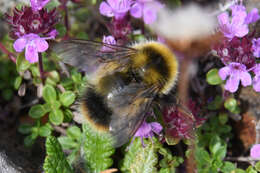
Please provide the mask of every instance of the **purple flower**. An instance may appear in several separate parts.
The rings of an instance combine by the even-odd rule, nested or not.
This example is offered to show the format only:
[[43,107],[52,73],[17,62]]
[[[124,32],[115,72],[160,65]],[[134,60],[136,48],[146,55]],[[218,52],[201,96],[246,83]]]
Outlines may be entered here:
[[[240,37],[242,37],[249,33],[248,26],[248,25],[244,23],[246,16],[247,15],[245,11],[239,10],[241,11],[236,11],[235,15],[232,16],[231,23],[229,20],[229,16],[227,12],[222,13],[218,16],[218,20],[220,25],[220,29],[224,36],[230,39],[231,39],[235,36]],[[232,14],[234,13],[232,10]]]
[[46,35],[54,29],[54,25],[58,22],[59,18],[57,17],[57,13],[56,9],[54,9],[49,12],[45,9],[44,8],[38,11],[34,11],[31,7],[23,6],[21,10],[19,10],[15,8],[13,12],[13,16],[6,14],[6,19],[7,21],[11,26],[10,38],[16,39],[30,33]]
[[150,24],[154,22],[157,18],[157,14],[158,10],[162,8],[163,6],[160,2],[153,0],[136,0],[138,1],[134,2],[131,8],[130,12],[132,16],[136,18],[140,18],[143,17],[144,21],[146,24]]
[[195,101],[189,100],[188,105],[188,109],[191,111],[193,118],[189,117],[191,116],[186,114],[189,113],[181,108],[174,106],[168,106],[164,107],[163,112],[163,119],[165,124],[166,130],[166,138],[170,137],[175,139],[176,141],[183,138],[186,139],[190,139],[194,137],[193,134],[194,127],[198,127],[202,124],[203,124],[206,119],[202,117],[199,117],[198,115],[200,111],[200,107],[196,105]]
[[249,69],[255,66],[255,58],[252,51],[252,37],[247,35],[242,38],[235,37],[230,40],[230,41],[226,39],[222,40],[222,43],[218,45],[216,45],[215,49],[217,52],[218,56],[220,56],[222,61],[224,64],[228,64],[232,62],[235,62],[243,64]]
[[220,25],[220,29],[223,34],[228,38],[231,39],[235,36],[240,37],[242,37],[248,34],[249,30],[247,25],[253,22],[256,22],[259,18],[258,10],[256,8],[252,9],[247,15],[246,8],[242,5],[233,5],[232,7],[231,5],[232,13],[232,18],[230,23],[228,12],[221,13],[218,17],[218,20]]
[[226,83],[225,85],[225,89],[233,93],[236,91],[237,91],[239,85],[240,79],[243,86],[247,86],[251,85],[252,81],[251,77],[247,70],[246,71],[246,66],[243,64],[233,62],[228,65],[224,67],[219,70],[219,75],[223,81],[224,80],[229,76],[229,78]]
[[13,46],[17,53],[18,52],[22,52],[25,48],[25,57],[30,63],[34,63],[38,61],[38,52],[43,52],[47,50],[48,48],[48,41],[47,43],[46,39],[51,39],[51,37],[47,38],[42,38],[36,34],[30,33],[32,34],[27,34],[21,37],[14,42]]
[[143,144],[143,138],[152,138],[154,135],[154,133],[158,135],[159,135],[162,130],[162,126],[158,123],[156,122],[148,123],[144,121],[135,134],[134,137],[140,137],[142,141]]
[[114,37],[110,35],[111,36],[103,36],[103,38],[102,42],[108,44],[115,45],[116,43],[116,41]]
[[51,39],[54,39],[58,34],[57,30],[56,29],[54,29],[51,31],[47,34]]
[[37,11],[42,9],[50,0],[30,0],[32,9],[34,10],[32,11]]
[[102,2],[100,5],[99,9],[101,14],[108,17],[115,17],[116,19],[120,19],[124,17],[130,8],[131,2],[131,0],[107,0],[107,2]]
[[[106,44],[112,45],[116,45],[116,41],[114,37],[112,36],[103,36],[103,41],[102,42]],[[112,49],[107,46],[103,46],[101,50],[102,51],[113,51],[113,49]]]
[[255,75],[253,79],[253,87],[255,91],[260,92],[260,64],[258,64],[254,67],[253,71]]
[[251,10],[248,14],[245,20],[245,23],[249,24],[252,23],[256,22],[260,17],[258,13],[258,9],[256,8],[255,8]]
[[250,150],[250,157],[251,157],[255,159],[259,159],[260,157],[260,144],[257,144],[253,146]]
[[260,57],[260,38],[256,39],[253,39],[252,41],[252,45],[253,55],[258,58]]

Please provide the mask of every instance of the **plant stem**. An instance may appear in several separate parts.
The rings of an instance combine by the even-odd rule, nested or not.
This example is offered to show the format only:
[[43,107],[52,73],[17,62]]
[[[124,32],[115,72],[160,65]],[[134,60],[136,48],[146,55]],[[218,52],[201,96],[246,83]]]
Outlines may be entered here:
[[70,26],[69,25],[68,10],[67,5],[67,1],[63,4],[63,8],[65,12],[65,16],[63,17],[66,19],[64,19],[66,30],[66,36],[64,37],[68,37],[69,35]]
[[16,59],[13,53],[9,52],[1,42],[0,43],[0,49],[3,53],[7,54],[9,58],[12,62],[16,63]]
[[42,54],[40,52],[39,55],[39,69],[40,75],[42,82],[44,82],[44,78],[45,78],[43,66],[42,58]]

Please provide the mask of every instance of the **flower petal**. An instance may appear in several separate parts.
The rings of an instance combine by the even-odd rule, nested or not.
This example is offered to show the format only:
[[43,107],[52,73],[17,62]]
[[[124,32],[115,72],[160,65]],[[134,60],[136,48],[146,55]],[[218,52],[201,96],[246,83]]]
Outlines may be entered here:
[[229,20],[228,13],[224,12],[225,13],[220,13],[222,14],[218,15],[217,19],[218,17],[218,21],[220,25],[224,25],[229,23]]
[[256,39],[253,39],[252,42],[252,47],[253,53],[255,57],[260,58],[260,38]]
[[22,52],[26,45],[27,41],[24,37],[22,37],[18,39],[14,42],[13,47],[14,48],[16,52]]
[[144,21],[146,24],[150,24],[152,23],[156,20],[157,16],[157,10],[156,10],[153,8],[152,8],[145,6],[143,10],[143,15]]
[[248,14],[245,20],[245,23],[248,24],[252,23],[257,21],[260,17],[258,13],[258,9],[256,8],[255,8],[251,10]]
[[26,61],[27,59],[30,63],[34,63],[38,61],[38,54],[36,45],[31,44],[27,44],[29,45],[26,45],[25,51],[25,55]]
[[247,72],[241,72],[239,76],[242,84],[244,87],[248,86],[252,84],[252,79],[250,74],[246,71]]
[[243,37],[248,34],[249,30],[248,27],[249,26],[245,24],[243,25],[238,25],[234,24],[232,27],[232,31],[235,35],[236,36],[241,38],[242,37]]
[[48,36],[52,37],[50,38],[53,39],[58,35],[58,31],[55,29],[51,30],[48,34]]
[[260,158],[260,144],[257,144],[253,146],[250,151],[250,155],[251,157],[256,159],[259,158]]
[[48,48],[48,43],[45,39],[41,38],[39,38],[34,41],[37,48],[38,53],[39,52],[43,52],[47,50]]
[[136,18],[141,18],[142,16],[142,5],[139,3],[137,2],[133,4],[130,11],[131,16],[135,17]]
[[105,2],[102,2],[100,5],[100,6],[99,10],[102,15],[109,17],[113,17],[114,15],[114,14],[111,7]]
[[161,125],[160,124],[156,122],[151,122],[153,123],[150,123],[152,130],[152,131],[158,135],[159,135],[159,134],[162,130],[163,129]]
[[137,131],[134,136],[145,137],[152,131],[152,129],[150,125],[151,124],[149,124],[144,121]]
[[224,66],[226,67],[221,68],[218,73],[221,79],[224,80],[226,79],[229,74],[230,76],[230,67],[228,66]]
[[37,11],[42,9],[50,0],[30,0],[32,9],[34,10],[32,11]]
[[239,77],[234,75],[232,76],[230,76],[225,85],[225,89],[233,93],[237,91],[239,84]]
[[253,87],[256,92],[260,92],[260,76],[258,75],[256,75],[253,80]]

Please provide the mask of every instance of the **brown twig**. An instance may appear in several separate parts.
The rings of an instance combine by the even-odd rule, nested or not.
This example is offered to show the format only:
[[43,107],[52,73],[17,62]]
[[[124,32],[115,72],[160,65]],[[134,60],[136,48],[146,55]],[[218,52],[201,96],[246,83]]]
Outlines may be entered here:
[[259,159],[255,159],[250,157],[226,157],[225,160],[239,162],[246,162],[251,164],[252,165],[256,164],[255,163],[255,162],[260,161],[260,157]]
[[54,129],[56,131],[60,133],[65,136],[66,134],[66,130],[63,128],[59,126],[52,125],[52,126]]
[[9,58],[12,62],[16,63],[16,59],[14,54],[8,51],[2,43],[0,41],[0,51],[1,51],[6,54],[7,54]]
[[45,73],[44,75],[44,72],[42,59],[42,55],[43,54],[39,53],[39,70],[41,79],[44,84]]
[[116,168],[111,168],[113,169],[108,169],[104,171],[99,172],[101,173],[112,173],[118,171]]

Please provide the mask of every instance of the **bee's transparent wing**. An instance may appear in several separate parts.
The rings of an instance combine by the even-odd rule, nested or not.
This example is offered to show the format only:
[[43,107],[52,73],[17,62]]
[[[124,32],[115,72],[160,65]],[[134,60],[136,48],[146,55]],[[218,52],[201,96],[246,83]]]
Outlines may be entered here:
[[145,117],[150,110],[153,99],[156,92],[150,88],[145,88],[139,84],[134,83],[129,85],[117,94],[113,96],[113,98],[108,102],[110,107],[112,107],[113,112],[114,112],[111,118],[110,131],[116,142],[113,146],[118,147],[128,142],[138,129],[145,118]]
[[136,49],[115,45],[105,44],[105,43],[86,40],[85,40],[71,39],[73,40],[64,41],[57,43],[53,45],[52,49],[63,62],[70,65],[78,68],[79,69],[87,72],[87,74],[90,74],[96,71],[100,65],[101,65],[108,62],[115,61],[123,65],[128,63],[129,59],[132,54],[136,53]]

